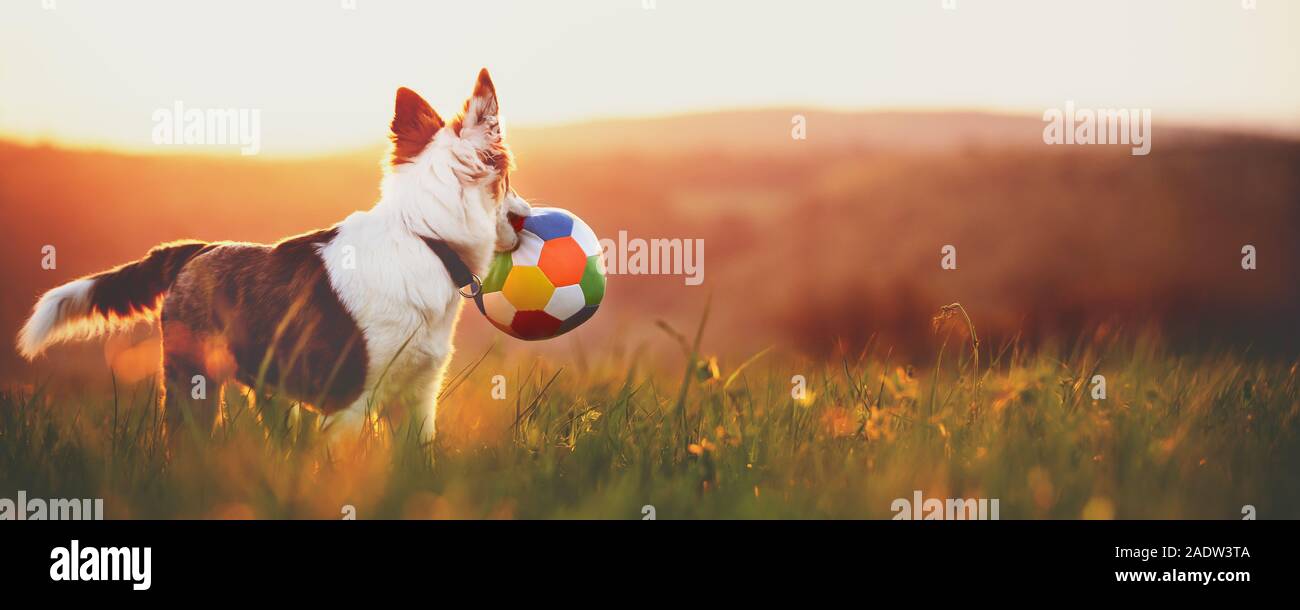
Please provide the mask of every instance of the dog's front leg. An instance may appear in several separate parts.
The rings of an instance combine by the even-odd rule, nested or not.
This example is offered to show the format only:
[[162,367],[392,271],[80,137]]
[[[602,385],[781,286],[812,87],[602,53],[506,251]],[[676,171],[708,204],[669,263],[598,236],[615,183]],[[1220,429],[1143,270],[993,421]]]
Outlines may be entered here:
[[418,405],[412,422],[417,428],[418,436],[423,444],[431,446],[436,437],[437,397],[437,393],[433,392],[423,400],[422,404]]
[[526,217],[531,215],[531,205],[512,191],[507,194],[500,210],[497,227],[496,251],[512,251],[518,244],[518,235],[511,221],[515,217]]
[[370,392],[367,391],[349,406],[339,411],[330,414],[324,422],[323,435],[330,446],[336,447],[358,441],[362,438],[365,425],[370,417],[369,410],[371,406]]

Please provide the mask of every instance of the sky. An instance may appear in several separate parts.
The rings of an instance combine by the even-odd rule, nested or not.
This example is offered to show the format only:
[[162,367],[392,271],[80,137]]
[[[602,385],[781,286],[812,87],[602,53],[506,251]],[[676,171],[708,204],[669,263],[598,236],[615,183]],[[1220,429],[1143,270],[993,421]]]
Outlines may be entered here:
[[943,0],[784,1],[662,0],[447,1],[389,0],[121,0],[6,0],[0,4],[0,138],[72,146],[154,152],[155,111],[182,102],[185,108],[259,110],[262,154],[311,154],[376,145],[384,140],[395,88],[406,85],[422,93],[446,118],[458,112],[479,68],[490,68],[508,125],[538,126],[600,118],[652,116],[734,108],[783,107],[852,110],[975,110],[1040,115],[1048,107],[1151,108],[1155,120],[1300,132],[1300,1],[1256,0],[1252,11],[1239,0],[954,0],[950,11]]

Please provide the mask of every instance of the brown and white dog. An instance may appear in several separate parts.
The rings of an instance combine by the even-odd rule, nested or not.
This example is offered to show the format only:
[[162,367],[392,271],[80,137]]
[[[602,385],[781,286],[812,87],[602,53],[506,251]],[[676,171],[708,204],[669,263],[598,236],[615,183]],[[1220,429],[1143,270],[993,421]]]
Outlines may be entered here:
[[424,438],[431,441],[435,431],[436,397],[453,350],[452,334],[463,303],[451,270],[431,244],[453,251],[471,272],[484,274],[494,249],[511,250],[518,239],[509,221],[530,214],[529,205],[509,188],[510,153],[504,142],[496,91],[486,70],[482,71],[461,115],[447,124],[420,95],[404,87],[397,91],[391,130],[391,157],[378,202],[370,210],[354,213],[333,227],[292,237],[273,245],[186,241],[158,245],[140,260],[64,284],[42,295],[18,337],[18,351],[30,360],[59,341],[88,338],[143,320],[162,319],[165,418],[171,435],[188,418],[206,432],[213,426],[220,391],[207,396],[191,390],[200,382],[212,387],[231,379],[252,387],[273,388],[328,415],[326,428],[335,432],[360,429],[374,405],[402,405],[414,416]]

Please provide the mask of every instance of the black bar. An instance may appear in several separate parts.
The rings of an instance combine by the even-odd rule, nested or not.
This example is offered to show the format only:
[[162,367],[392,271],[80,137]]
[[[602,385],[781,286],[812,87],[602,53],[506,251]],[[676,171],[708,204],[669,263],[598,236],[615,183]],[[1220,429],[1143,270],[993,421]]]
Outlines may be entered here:
[[[861,521],[857,522],[679,522],[675,521],[513,522],[361,521],[83,521],[0,523],[4,541],[0,570],[9,589],[33,594],[154,596],[197,591],[228,595],[315,582],[325,594],[337,586],[375,586],[394,592],[473,583],[491,587],[554,586],[555,582],[623,574],[646,579],[658,595],[688,584],[681,575],[726,568],[763,587],[797,587],[810,582],[912,587],[1050,587],[1092,595],[1234,593],[1278,588],[1293,581],[1297,521],[1040,522],[1036,521],[940,522]],[[51,581],[51,549],[70,546],[73,539],[81,547],[150,547],[151,569],[149,590],[134,591],[130,582]],[[1249,582],[1118,582],[1116,572],[1153,572],[1158,578],[1175,570],[1185,576],[1191,572],[1228,573]]]

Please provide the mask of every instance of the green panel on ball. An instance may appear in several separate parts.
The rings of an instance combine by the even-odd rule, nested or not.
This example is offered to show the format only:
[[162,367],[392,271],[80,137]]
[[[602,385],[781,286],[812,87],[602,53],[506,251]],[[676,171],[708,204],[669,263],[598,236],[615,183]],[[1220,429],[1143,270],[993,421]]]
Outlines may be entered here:
[[482,281],[482,292],[495,292],[501,290],[509,274],[512,267],[512,259],[509,252],[502,252],[496,254],[493,259],[487,275]]
[[587,263],[580,284],[588,306],[600,304],[605,292],[606,280],[601,261],[600,255],[594,255],[587,258]]

